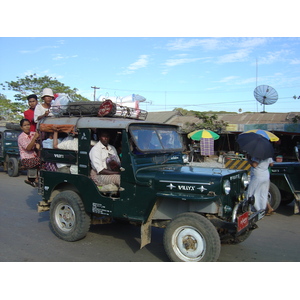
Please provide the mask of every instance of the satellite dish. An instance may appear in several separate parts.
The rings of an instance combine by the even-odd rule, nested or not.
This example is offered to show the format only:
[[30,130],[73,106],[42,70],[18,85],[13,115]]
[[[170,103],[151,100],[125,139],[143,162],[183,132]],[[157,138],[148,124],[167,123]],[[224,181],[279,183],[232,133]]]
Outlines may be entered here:
[[254,96],[256,100],[262,104],[263,104],[263,112],[265,112],[265,105],[271,105],[275,103],[278,99],[278,94],[275,89],[270,86],[266,85],[259,85],[261,86],[257,86],[254,91]]

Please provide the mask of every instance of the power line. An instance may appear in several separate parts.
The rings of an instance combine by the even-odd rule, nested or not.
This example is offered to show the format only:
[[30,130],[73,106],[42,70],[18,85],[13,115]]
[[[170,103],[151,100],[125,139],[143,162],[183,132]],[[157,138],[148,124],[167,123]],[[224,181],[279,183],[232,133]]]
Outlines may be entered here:
[[[102,90],[109,90],[118,91],[135,93],[139,92],[144,93],[159,93],[163,94],[168,93],[176,93],[191,94],[214,93],[218,94],[219,93],[233,93],[237,91],[226,91],[222,90],[223,91],[208,90],[204,90],[198,91],[200,90],[190,91],[184,91],[180,90],[176,91],[168,91],[146,90],[140,90],[122,89],[110,88],[102,87]],[[290,89],[293,88],[297,88],[300,86],[294,86],[290,87],[285,87]],[[238,91],[239,92],[244,92],[242,91]],[[284,87],[281,89],[285,89]]]
[[[166,102],[166,98],[168,93],[189,94],[198,94],[225,93],[234,93],[231,91],[222,91],[218,92],[214,91],[157,91],[139,90],[131,91],[133,90],[119,89],[102,87],[102,90],[110,90],[127,92],[131,92],[135,93],[139,92],[144,93],[160,93],[164,95],[165,104],[158,105],[154,104],[152,104],[155,100],[147,99],[152,102],[150,106],[155,106],[160,107],[164,106],[165,108],[170,107],[198,107],[210,105],[228,104],[243,103],[250,103],[255,101],[255,99],[249,100],[230,101],[230,102],[224,101],[226,102],[205,103],[191,104],[187,104],[167,105]],[[287,99],[295,98],[295,96],[293,97],[284,97],[278,98],[278,100]]]
[[[186,106],[184,107],[191,106],[199,106],[223,104],[227,104],[242,103],[250,103],[255,101],[255,99],[251,100],[245,100],[233,101],[215,102],[204,103],[190,104],[184,104],[179,106]],[[169,105],[163,104],[159,105],[160,104],[156,105],[153,106],[167,106],[172,107],[177,105]],[[277,98],[280,99],[289,99],[294,97],[283,97],[281,98]],[[155,100],[148,99],[153,102]]]

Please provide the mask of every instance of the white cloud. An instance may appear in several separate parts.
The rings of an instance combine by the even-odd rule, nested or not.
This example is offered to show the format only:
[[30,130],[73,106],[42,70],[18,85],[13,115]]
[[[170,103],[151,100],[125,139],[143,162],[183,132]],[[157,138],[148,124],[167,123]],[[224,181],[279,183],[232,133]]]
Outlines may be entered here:
[[32,54],[37,53],[43,50],[51,48],[58,48],[58,46],[42,46],[44,47],[40,47],[32,50],[21,50],[20,53],[25,54]]
[[202,39],[177,39],[167,44],[168,51],[169,50],[187,50],[192,48],[201,46],[202,47],[207,50],[210,50],[218,48],[219,40],[215,38],[206,38]]
[[290,62],[290,64],[294,64],[292,65],[296,64],[300,64],[300,59],[292,59]]
[[270,40],[267,38],[244,38],[238,42],[237,46],[239,46],[241,48],[254,48],[265,44]]
[[148,65],[149,61],[149,55],[140,55],[137,61],[129,65],[124,72],[121,73],[125,75],[134,73],[135,71],[141,68],[145,68]]
[[65,58],[61,55],[59,54],[55,54],[57,55],[51,59],[55,60],[59,60]]
[[248,57],[250,52],[248,49],[240,49],[233,53],[227,54],[219,57],[217,61],[216,62],[221,64],[224,63],[241,62],[247,60]]
[[196,38],[190,39],[184,38],[186,39],[180,38],[182,39],[176,39],[172,41],[167,44],[167,50],[188,50],[192,48],[199,47],[203,48],[205,50],[220,50],[236,48],[243,48],[250,49],[266,44],[269,40],[269,38]]
[[64,59],[74,58],[78,57],[78,55],[66,56],[62,56],[61,54],[57,54],[51,59],[55,60],[59,60]]
[[268,55],[264,57],[260,57],[258,60],[258,64],[271,64],[278,61],[282,61],[286,60],[286,56],[292,53],[288,50],[279,50],[281,51],[269,52],[268,51]]
[[65,40],[58,40],[57,43],[61,45],[64,45],[65,44]]
[[166,67],[162,70],[161,74],[164,75],[168,74],[169,70],[169,68],[184,64],[192,63],[200,60],[204,60],[208,58],[177,58],[173,59],[169,59],[165,61],[167,62],[162,63],[162,66]]
[[214,86],[216,87],[205,88],[206,91],[210,91],[219,90],[223,88],[222,86]]
[[168,67],[171,67],[179,65],[193,62],[201,60],[201,58],[181,58],[177,59],[169,59],[164,63],[162,64]]
[[224,78],[219,81],[216,82],[226,83],[236,79],[240,77],[237,76],[228,76]]

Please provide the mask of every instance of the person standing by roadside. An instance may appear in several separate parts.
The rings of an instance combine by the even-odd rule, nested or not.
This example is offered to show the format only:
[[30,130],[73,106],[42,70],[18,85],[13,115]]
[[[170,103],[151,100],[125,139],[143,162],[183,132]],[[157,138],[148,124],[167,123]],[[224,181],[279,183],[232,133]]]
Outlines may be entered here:
[[266,209],[266,215],[271,215],[274,211],[268,201],[268,194],[270,183],[270,176],[269,167],[273,165],[273,159],[269,158],[262,160],[253,157],[248,160],[251,166],[250,177],[250,181],[247,192],[248,197],[254,195],[255,199],[254,207],[258,211],[262,209]]
[[51,105],[52,100],[54,99],[54,95],[52,89],[48,88],[44,88],[42,94],[41,98],[43,101],[43,103],[38,103],[35,108],[34,113],[34,122],[36,123],[41,119],[44,117],[50,116],[54,116],[53,115],[50,111]]
[[37,95],[33,94],[32,94],[27,97],[29,108],[28,110],[24,111],[24,118],[29,120],[30,122],[30,130],[31,132],[35,132],[36,130],[36,124],[34,121],[34,112],[35,108],[38,103],[37,99]]

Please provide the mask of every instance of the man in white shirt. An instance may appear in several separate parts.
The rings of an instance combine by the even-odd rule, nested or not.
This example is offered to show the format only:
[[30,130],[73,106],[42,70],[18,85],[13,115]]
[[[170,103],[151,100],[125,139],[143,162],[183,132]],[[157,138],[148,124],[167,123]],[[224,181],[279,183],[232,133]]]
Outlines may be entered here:
[[95,182],[99,186],[111,184],[115,184],[116,186],[120,187],[120,161],[115,147],[109,144],[110,137],[108,131],[102,131],[98,133],[99,142],[91,149],[89,155],[90,159],[92,168],[91,173],[91,177]]
[[44,117],[53,116],[52,112],[50,112],[51,104],[52,100],[54,100],[54,95],[52,89],[48,88],[44,88],[42,94],[41,98],[43,101],[43,103],[38,103],[35,108],[34,111],[34,122],[36,123]]

